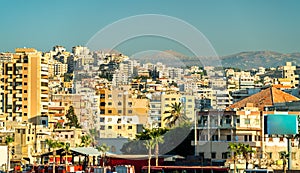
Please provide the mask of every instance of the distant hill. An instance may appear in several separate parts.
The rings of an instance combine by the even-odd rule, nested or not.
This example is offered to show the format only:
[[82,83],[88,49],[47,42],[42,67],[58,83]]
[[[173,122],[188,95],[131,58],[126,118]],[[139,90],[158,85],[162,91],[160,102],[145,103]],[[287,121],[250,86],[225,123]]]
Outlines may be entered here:
[[251,51],[249,52],[243,52],[227,56],[221,57],[223,66],[226,67],[236,67],[242,69],[246,69],[257,68],[261,66],[268,68],[269,67],[275,67],[285,65],[285,62],[289,61],[294,63],[292,64],[300,64],[300,53],[296,53],[284,54],[276,52],[270,51]]
[[[249,51],[247,52],[242,52],[231,55],[219,57],[222,63],[223,67],[234,67],[247,70],[245,69],[257,68],[261,66],[266,68],[273,67],[281,66],[285,64],[285,62],[289,61],[296,65],[300,64],[300,53],[293,53],[285,54],[272,51]],[[142,63],[154,63],[161,62],[169,66],[178,67],[192,66],[195,65],[201,66],[201,57],[199,58],[193,57],[189,57],[174,51],[168,50],[161,52],[162,51],[153,52],[149,52],[145,54],[140,54],[130,58],[137,60]]]

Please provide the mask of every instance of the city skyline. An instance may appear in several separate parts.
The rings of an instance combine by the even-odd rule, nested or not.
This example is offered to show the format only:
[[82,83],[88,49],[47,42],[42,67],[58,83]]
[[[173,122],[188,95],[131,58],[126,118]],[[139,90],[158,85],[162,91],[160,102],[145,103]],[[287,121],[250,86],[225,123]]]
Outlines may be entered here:
[[[0,45],[0,52],[13,52],[15,47],[33,47],[43,51],[48,51],[55,45],[61,45],[70,50],[72,46],[79,45],[85,45],[92,36],[109,24],[128,17],[145,14],[157,14],[171,16],[184,21],[192,25],[205,35],[219,55],[227,55],[245,51],[269,50],[284,53],[298,52],[298,45],[300,24],[298,23],[300,16],[297,12],[300,2],[293,0],[287,1],[253,1],[249,2],[232,0],[228,1],[191,1],[187,2],[179,1],[154,1],[148,2],[132,1],[128,2],[116,1],[36,1],[34,0],[29,2],[19,1],[17,6],[15,1],[2,1],[1,3],[4,8],[0,11],[2,18],[1,22],[2,29],[0,36],[1,40]],[[130,56],[144,50],[173,50],[184,54],[188,54],[183,46],[166,39],[145,37],[131,40],[119,46],[117,50]]]

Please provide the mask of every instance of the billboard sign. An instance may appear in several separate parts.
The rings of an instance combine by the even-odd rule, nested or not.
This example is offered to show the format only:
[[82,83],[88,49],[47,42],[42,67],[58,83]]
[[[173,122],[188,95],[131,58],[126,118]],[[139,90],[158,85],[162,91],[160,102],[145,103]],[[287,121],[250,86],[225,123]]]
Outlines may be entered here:
[[293,135],[298,134],[298,117],[297,115],[285,114],[269,114],[264,116],[264,132],[265,134],[274,135]]

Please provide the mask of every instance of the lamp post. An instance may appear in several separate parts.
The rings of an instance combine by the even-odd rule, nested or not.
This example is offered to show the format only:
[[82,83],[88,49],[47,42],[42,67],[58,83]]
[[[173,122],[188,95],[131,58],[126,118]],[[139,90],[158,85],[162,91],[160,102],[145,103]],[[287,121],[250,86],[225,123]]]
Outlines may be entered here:
[[201,109],[195,109],[194,114],[194,139],[195,143],[194,141],[195,146],[194,151],[195,149],[194,154],[194,156],[197,156],[197,147],[198,143],[197,138],[198,134],[197,136],[197,112],[201,111],[199,110]]

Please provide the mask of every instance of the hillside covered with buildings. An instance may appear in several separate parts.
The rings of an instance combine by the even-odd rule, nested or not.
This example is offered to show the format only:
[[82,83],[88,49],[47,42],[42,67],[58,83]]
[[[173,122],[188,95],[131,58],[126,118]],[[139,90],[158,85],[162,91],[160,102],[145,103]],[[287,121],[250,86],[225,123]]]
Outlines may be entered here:
[[[300,115],[299,98],[299,78],[300,68],[292,62],[286,62],[284,66],[254,68],[248,70],[226,67],[226,68],[207,66],[203,67],[199,64],[182,68],[168,66],[160,62],[154,64],[147,62],[141,63],[120,53],[100,51],[90,51],[88,47],[74,46],[70,52],[61,46],[55,46],[50,52],[41,52],[33,48],[16,48],[14,52],[0,53],[0,108],[0,142],[6,146],[8,137],[14,139],[9,145],[10,150],[9,155],[11,162],[34,163],[42,163],[50,157],[42,157],[52,149],[48,140],[53,140],[69,143],[71,147],[83,146],[94,147],[106,143],[109,147],[109,152],[117,154],[132,154],[136,148],[132,147],[128,142],[134,139],[146,129],[154,129],[165,128],[171,131],[185,124],[188,128],[187,132],[177,132],[165,138],[165,142],[161,144],[162,149],[160,154],[179,154],[185,157],[193,155],[196,161],[229,164],[233,161],[227,146],[231,143],[246,143],[255,151],[247,162],[264,168],[271,167],[278,168],[282,167],[280,156],[280,151],[287,151],[287,138],[284,134],[272,135],[265,134],[264,115]],[[293,168],[300,168],[300,153],[298,149],[298,138],[291,136],[291,156]],[[176,147],[185,141],[185,147],[191,149],[181,153],[176,153]],[[237,161],[245,164],[245,158]],[[173,143],[171,139],[176,140],[181,142]]]

